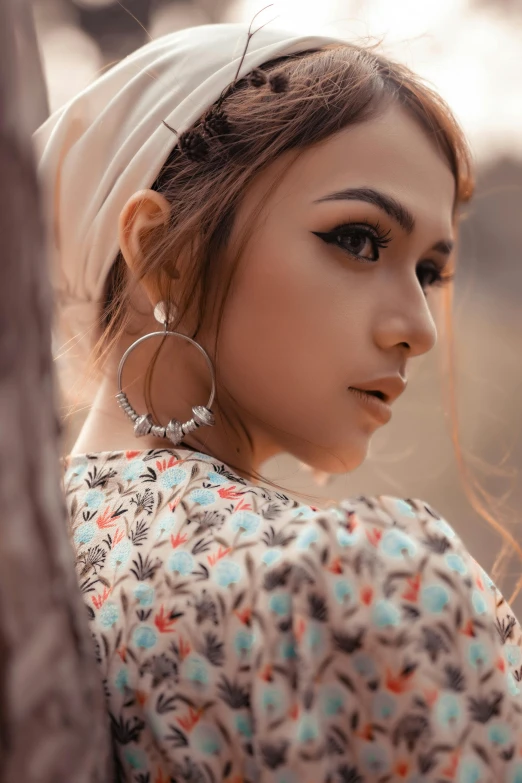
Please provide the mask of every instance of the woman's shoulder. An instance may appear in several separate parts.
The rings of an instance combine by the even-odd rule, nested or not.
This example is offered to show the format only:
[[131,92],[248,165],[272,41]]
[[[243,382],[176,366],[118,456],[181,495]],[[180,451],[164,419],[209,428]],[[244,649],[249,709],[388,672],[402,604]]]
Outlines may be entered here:
[[274,583],[295,563],[299,579],[308,571],[308,578],[332,593],[346,606],[349,594],[358,605],[372,607],[376,621],[400,623],[418,614],[441,615],[464,599],[473,607],[476,620],[485,612],[494,612],[500,596],[487,573],[476,563],[449,522],[428,503],[420,499],[385,496],[353,496],[323,509],[302,503],[287,494],[250,483],[232,471],[226,464],[198,452],[151,450],[82,455],[66,459],[64,480],[73,540],[80,558],[96,545],[105,551],[109,563],[116,563],[116,557],[153,550],[155,558],[166,559],[173,570],[178,560],[182,569],[202,568],[204,573],[221,560],[218,570],[226,581],[225,569],[238,575],[257,570],[266,585]]
[[[353,559],[353,552],[366,553],[366,560],[395,567],[402,562],[426,567],[423,558],[434,556],[439,566],[463,577],[466,568],[462,560],[465,548],[452,526],[429,504],[423,500],[390,496],[352,496],[322,509],[302,502],[283,492],[254,484],[241,477],[225,464],[202,453],[163,450],[106,452],[64,458],[64,486],[75,543],[88,543],[90,535],[125,524],[126,532],[132,539],[133,527],[137,523],[166,534],[183,524],[192,535],[227,533],[236,541],[260,541],[266,550],[272,550],[272,556],[264,556],[263,563],[270,564],[281,556],[321,550],[323,565],[328,568],[330,557]],[[484,582],[489,585],[490,579],[484,574]]]
[[[388,554],[394,549],[412,554],[422,548],[437,552],[450,546],[448,542],[455,538],[455,532],[435,510],[422,500],[382,496],[353,496],[323,509],[301,502],[289,494],[249,482],[223,463],[199,452],[178,452],[166,450],[106,452],[68,456],[63,461],[65,493],[71,515],[81,525],[94,522],[98,529],[115,525],[118,518],[146,517],[152,525],[165,516],[190,517],[190,522],[202,520],[191,528],[217,532],[227,521],[233,531],[247,538],[257,532],[265,534],[267,547],[273,535],[274,541],[284,540],[281,532],[286,525],[291,527],[293,534],[285,539],[287,547],[294,543],[298,551],[304,551],[309,543],[334,531],[339,548],[351,548],[364,542]],[[113,522],[104,523],[105,515]]]
[[[123,750],[140,743],[145,725],[141,703],[151,705],[155,734],[168,772],[178,778],[188,756],[204,769],[212,762],[216,778],[237,752],[236,740],[257,771],[290,768],[310,779],[374,779],[420,769],[438,779],[453,779],[460,763],[474,780],[502,780],[517,755],[522,716],[522,649],[520,627],[488,576],[475,562],[450,524],[425,500],[384,496],[355,496],[323,510],[301,503],[287,495],[248,483],[223,464],[196,454],[182,460],[174,453],[130,452],[118,455],[87,455],[66,462],[65,487],[81,585],[90,614],[115,726],[136,726],[133,736],[121,736]],[[254,725],[258,752],[252,757]],[[152,749],[147,764],[154,768]]]

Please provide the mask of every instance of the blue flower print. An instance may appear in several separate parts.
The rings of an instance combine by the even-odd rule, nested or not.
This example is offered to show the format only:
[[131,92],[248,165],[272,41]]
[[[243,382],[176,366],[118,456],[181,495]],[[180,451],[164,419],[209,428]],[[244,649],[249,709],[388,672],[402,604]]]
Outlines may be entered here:
[[164,536],[168,536],[173,530],[176,522],[176,518],[174,514],[168,514],[160,519],[157,523],[156,539],[159,539]]
[[219,734],[216,728],[212,724],[206,723],[201,723],[192,731],[192,737],[195,747],[199,749],[203,754],[212,756],[220,753],[222,746],[222,742]]
[[138,647],[146,649],[153,648],[157,641],[157,633],[155,629],[150,626],[142,625],[135,629],[132,637],[134,644]]
[[136,769],[140,769],[144,767],[147,760],[144,752],[139,748],[126,748],[124,752],[125,759],[131,768]]
[[471,665],[475,667],[488,665],[490,661],[490,656],[484,645],[480,642],[472,641],[469,646],[468,653],[468,658]]
[[344,694],[336,685],[328,684],[321,688],[320,699],[321,708],[325,716],[330,717],[341,713],[344,709]]
[[264,712],[273,713],[284,708],[284,695],[281,690],[273,686],[269,686],[263,690],[261,698],[262,705]]
[[127,669],[123,668],[118,671],[118,672],[115,678],[115,685],[118,690],[123,691],[128,685],[128,674]]
[[80,478],[85,472],[87,468],[88,462],[82,462],[84,463],[79,463],[70,467],[66,472],[64,477],[65,483],[69,482],[73,477]]
[[192,573],[194,566],[194,558],[190,553],[183,551],[178,551],[171,554],[168,560],[168,567],[170,571],[178,573],[183,576],[187,576]]
[[308,550],[312,543],[317,541],[319,536],[316,527],[313,525],[308,525],[303,527],[297,539],[296,543],[298,550]]
[[291,607],[291,597],[289,593],[277,593],[272,595],[269,601],[269,606],[272,612],[280,616],[285,616],[289,614]]
[[482,567],[479,567],[480,572],[482,579],[484,583],[488,588],[491,592],[495,592],[497,589],[492,579],[491,578]]
[[375,694],[372,705],[372,710],[373,716],[376,721],[385,720],[394,716],[397,708],[397,701],[392,695],[384,691],[382,691]]
[[281,559],[282,554],[280,549],[276,548],[269,548],[263,555],[261,559],[268,566],[272,565],[276,562]]
[[297,658],[297,652],[294,638],[290,636],[286,639],[283,639],[280,646],[280,653],[281,657],[285,660],[289,660]]
[[307,519],[312,518],[316,512],[313,511],[313,509],[306,505],[302,505],[297,507],[293,510],[292,514],[294,518]]
[[436,717],[440,725],[444,727],[455,727],[463,716],[463,706],[460,699],[455,693],[442,693],[436,703],[435,712]]
[[189,495],[189,500],[200,505],[208,505],[216,501],[216,494],[213,490],[199,488],[192,491]]
[[297,730],[297,735],[298,741],[304,744],[305,743],[315,740],[319,735],[319,729],[317,720],[315,716],[309,713],[304,713],[300,719]]
[[362,676],[370,678],[375,676],[377,674],[374,660],[366,653],[358,652],[352,658],[353,664],[357,672]]
[[323,626],[317,622],[309,621],[309,626],[305,638],[305,643],[308,649],[314,654],[319,654],[324,648],[325,640],[323,630]]
[[478,783],[483,779],[481,766],[476,758],[467,757],[469,758],[462,758],[459,764],[458,771],[458,783]]
[[206,661],[200,656],[192,653],[185,661],[183,667],[183,676],[190,681],[196,683],[203,685],[207,685],[209,681],[209,671]]
[[455,531],[453,529],[445,519],[441,518],[437,520],[433,520],[433,523],[447,538],[452,539],[456,537]]
[[98,490],[92,489],[86,493],[85,498],[85,503],[90,509],[97,510],[102,503],[104,499],[104,493]]
[[159,480],[162,487],[166,489],[171,489],[185,481],[188,477],[188,473],[185,469],[178,467],[167,468],[163,473],[160,474]]
[[387,555],[391,557],[400,558],[407,556],[412,556],[417,552],[417,547],[412,538],[402,531],[397,529],[390,529],[385,532],[380,543],[380,549]]
[[218,562],[214,569],[214,577],[217,583],[221,586],[226,587],[233,583],[237,583],[242,577],[242,569],[238,564],[227,558],[224,558]]
[[474,589],[472,593],[472,604],[474,609],[477,614],[484,614],[487,610],[487,604],[485,599],[482,593],[478,590]]
[[212,461],[212,457],[210,455],[203,453],[198,452],[194,452],[193,457],[196,459],[204,461]]
[[251,719],[249,715],[235,713],[235,723],[236,731],[243,736],[250,739],[253,735],[253,729]]
[[[519,696],[522,692],[512,672],[508,672],[506,676],[508,688],[509,692],[514,696]],[[522,783],[522,778],[520,782]]]
[[517,645],[510,644],[506,644],[503,649],[503,653],[507,663],[513,666],[517,666],[521,663],[522,653],[520,647]]
[[488,736],[493,745],[504,745],[511,741],[511,731],[508,725],[499,721],[492,722],[488,729]]
[[130,539],[124,539],[116,545],[112,551],[109,559],[110,563],[113,567],[118,567],[124,564],[128,559],[132,550],[132,545]]
[[243,535],[251,535],[255,534],[260,524],[260,519],[258,515],[248,511],[240,511],[231,516],[231,522],[232,530],[237,533],[237,532],[241,531]]
[[399,609],[390,600],[382,599],[377,601],[373,609],[372,616],[373,621],[377,627],[397,626],[400,622],[401,615]]
[[214,471],[208,471],[207,476],[208,480],[213,484],[220,484],[220,485],[229,483],[229,479],[225,476],[221,474]]
[[154,601],[155,591],[153,587],[144,583],[139,583],[134,589],[134,595],[139,604],[144,607],[151,606]]
[[86,544],[90,542],[94,536],[96,532],[96,525],[92,522],[88,522],[79,526],[74,535],[74,540],[76,544]]
[[105,627],[111,627],[116,624],[119,618],[119,612],[118,607],[115,603],[111,602],[105,602],[102,607],[99,615],[100,623]]
[[445,555],[445,561],[449,568],[463,575],[467,573],[468,569],[462,557],[455,553],[449,553]]
[[340,604],[347,603],[353,598],[354,594],[354,588],[345,578],[340,578],[335,581],[334,586],[334,593],[337,600]]
[[415,513],[410,504],[405,501],[406,500],[400,499],[396,499],[396,505],[397,511],[404,516],[415,517]]
[[136,480],[144,470],[144,464],[143,460],[139,459],[134,459],[129,461],[122,471],[122,475],[124,479],[129,480]]
[[236,651],[239,656],[241,656],[246,653],[250,652],[253,645],[254,639],[254,634],[250,631],[245,630],[241,630],[234,636],[234,646]]
[[340,546],[345,547],[350,547],[355,545],[360,538],[361,530],[359,526],[350,533],[345,527],[339,527],[337,530],[337,539]]
[[424,609],[432,613],[440,613],[449,602],[449,594],[445,587],[436,584],[424,587],[421,592],[421,602]]
[[375,741],[366,743],[362,749],[361,756],[362,761],[368,772],[375,774],[382,775],[390,771],[390,760],[388,750],[382,745]]

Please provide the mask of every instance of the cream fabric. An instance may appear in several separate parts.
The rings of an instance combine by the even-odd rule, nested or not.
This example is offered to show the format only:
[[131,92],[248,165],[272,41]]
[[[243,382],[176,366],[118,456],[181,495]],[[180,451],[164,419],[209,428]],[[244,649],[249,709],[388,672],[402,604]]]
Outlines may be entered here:
[[[80,369],[98,336],[100,304],[106,278],[118,250],[118,219],[122,209],[134,192],[151,186],[178,139],[163,123],[163,119],[181,134],[218,98],[222,91],[235,77],[248,35],[248,24],[223,24],[194,27],[164,36],[145,45],[112,68],[50,117],[33,135],[49,231],[49,254],[56,300],[56,344],[59,349],[66,343],[67,362]],[[243,76],[259,65],[275,57],[335,42],[331,37],[297,35],[269,24],[253,34],[239,75]]]

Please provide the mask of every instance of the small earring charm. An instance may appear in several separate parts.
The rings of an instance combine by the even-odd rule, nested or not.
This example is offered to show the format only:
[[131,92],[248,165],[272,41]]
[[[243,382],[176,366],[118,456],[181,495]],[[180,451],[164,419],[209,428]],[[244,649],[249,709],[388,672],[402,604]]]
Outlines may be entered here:
[[[190,338],[178,332],[168,330],[168,323],[173,320],[175,313],[175,307],[171,306],[166,302],[159,302],[154,309],[154,318],[164,326],[164,331],[153,332],[138,339],[126,350],[121,359],[118,369],[118,392],[115,398],[122,409],[134,424],[134,432],[136,437],[142,437],[149,434],[157,437],[169,439],[174,445],[178,445],[184,438],[201,426],[215,426],[215,419],[211,409],[215,394],[215,375],[213,365],[206,351],[196,342]],[[153,337],[163,337],[166,336],[176,336],[188,341],[201,352],[207,363],[211,377],[211,392],[207,406],[194,406],[192,410],[193,418],[183,423],[174,418],[165,426],[155,425],[150,413],[139,415],[132,406],[122,388],[122,376],[125,363],[131,352],[143,342]]]
[[146,414],[144,415],[138,416],[134,423],[134,432],[136,437],[141,437],[145,436],[149,434],[153,426],[153,422],[152,418],[150,414]]

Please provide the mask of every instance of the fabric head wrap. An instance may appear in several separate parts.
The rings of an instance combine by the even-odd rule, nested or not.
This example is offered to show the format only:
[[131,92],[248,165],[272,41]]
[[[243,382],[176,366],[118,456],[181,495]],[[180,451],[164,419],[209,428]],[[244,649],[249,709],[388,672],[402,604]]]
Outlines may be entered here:
[[[179,138],[164,125],[163,120],[182,134],[217,100],[224,89],[234,80],[246,44],[249,28],[244,23],[200,26],[169,34],[146,44],[112,68],[50,117],[33,135],[49,234],[51,273],[56,302],[56,346],[64,350],[67,365],[74,369],[73,378],[78,379],[90,350],[98,338],[102,299],[107,275],[118,253],[118,218],[128,199],[137,191],[152,185]],[[239,77],[273,58],[336,42],[334,38],[312,35],[304,36],[272,28],[269,24],[251,36]]]

